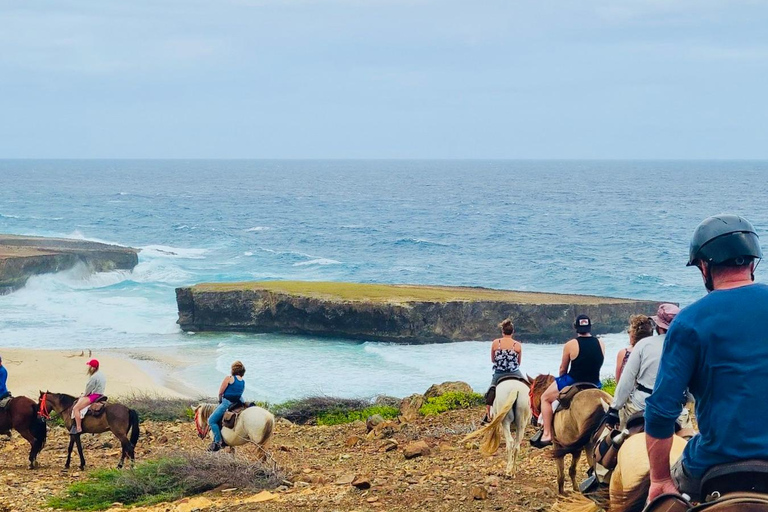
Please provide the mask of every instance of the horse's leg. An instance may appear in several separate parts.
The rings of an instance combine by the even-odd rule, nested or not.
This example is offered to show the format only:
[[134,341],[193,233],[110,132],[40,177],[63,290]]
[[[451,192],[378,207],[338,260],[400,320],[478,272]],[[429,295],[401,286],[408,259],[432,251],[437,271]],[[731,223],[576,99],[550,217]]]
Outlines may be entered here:
[[505,470],[505,474],[510,477],[512,470],[514,461],[513,460],[515,449],[510,429],[511,429],[511,422],[508,414],[502,422],[502,430],[505,440],[505,446],[507,454],[507,462]]
[[528,417],[524,417],[516,415],[516,428],[514,445],[513,464],[513,475],[516,475],[517,469],[518,461],[520,454],[521,445],[524,437],[526,424],[530,421]]
[[569,468],[569,475],[572,485],[574,491],[578,492],[578,486],[576,482],[577,466],[579,460],[581,455],[581,450],[572,455],[572,459],[571,464]]
[[561,496],[565,494],[564,489],[564,482],[565,478],[564,473],[564,457],[556,457],[557,475],[558,492]]
[[71,434],[67,452],[67,458],[65,464],[65,469],[69,469],[70,467],[71,459],[73,448],[75,444],[75,435]]
[[121,456],[117,468],[121,470],[124,465],[124,462],[127,456],[131,459],[132,465],[134,460],[134,448],[126,434],[119,429],[112,426],[112,424],[109,424],[109,428],[113,435],[118,439],[121,444]]
[[29,458],[29,469],[34,469],[35,465],[35,461],[37,454],[35,450],[35,442],[36,440],[33,434],[27,428],[17,429],[17,430],[22,437],[30,443],[31,447]]
[[75,442],[77,446],[78,452],[80,459],[80,469],[81,471],[85,469],[86,461],[85,463],[84,453],[81,440],[81,434],[76,434],[75,437]]

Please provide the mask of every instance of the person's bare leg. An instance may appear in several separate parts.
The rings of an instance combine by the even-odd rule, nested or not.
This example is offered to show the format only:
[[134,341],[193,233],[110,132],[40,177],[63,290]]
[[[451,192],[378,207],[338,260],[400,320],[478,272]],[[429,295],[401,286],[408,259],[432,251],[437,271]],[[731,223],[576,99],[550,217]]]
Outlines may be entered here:
[[553,382],[547,390],[542,394],[541,405],[541,413],[543,420],[543,427],[544,431],[540,440],[542,442],[548,442],[552,440],[553,418],[553,411],[552,404],[557,398],[558,393],[557,384]]
[[90,403],[87,397],[80,397],[76,403],[73,409],[74,413],[74,418],[76,426],[76,429],[78,433],[82,432],[82,422],[81,413],[82,409]]

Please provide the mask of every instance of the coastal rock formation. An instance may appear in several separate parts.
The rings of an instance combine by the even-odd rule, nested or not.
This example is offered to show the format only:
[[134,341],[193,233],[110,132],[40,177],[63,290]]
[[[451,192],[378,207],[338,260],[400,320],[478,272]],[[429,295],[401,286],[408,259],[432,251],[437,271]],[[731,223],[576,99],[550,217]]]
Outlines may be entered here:
[[70,269],[78,263],[83,263],[94,271],[99,272],[121,269],[132,269],[138,264],[138,253],[137,249],[88,241],[12,235],[0,235],[0,294],[8,293],[24,286],[29,277],[33,275],[55,272]]
[[410,343],[421,343],[493,339],[498,335],[498,321],[508,317],[515,321],[517,336],[524,340],[547,342],[561,342],[573,336],[572,322],[578,314],[587,314],[592,318],[595,334],[617,332],[625,329],[630,315],[638,313],[654,314],[659,302],[587,296],[506,291],[481,288],[284,281],[262,282],[214,284],[203,284],[176,289],[179,316],[178,323],[184,331],[214,331],[269,332],[340,337],[352,339]]

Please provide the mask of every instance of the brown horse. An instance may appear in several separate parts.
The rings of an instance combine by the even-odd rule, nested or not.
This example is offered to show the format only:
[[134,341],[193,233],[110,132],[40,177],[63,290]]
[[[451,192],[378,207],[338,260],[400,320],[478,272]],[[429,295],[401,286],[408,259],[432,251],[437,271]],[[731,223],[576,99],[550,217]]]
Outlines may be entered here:
[[[130,458],[132,464],[135,458],[134,449],[139,437],[139,418],[137,412],[121,404],[106,404],[103,413],[96,417],[90,414],[85,416],[82,423],[83,433],[90,433],[95,434],[110,431],[117,437],[121,444],[122,450],[121,457],[117,467],[122,468],[126,457]],[[71,417],[72,409],[77,399],[69,395],[40,391],[39,413],[43,418],[50,418],[50,411],[55,411],[63,420],[68,431],[75,422]],[[70,465],[73,446],[77,445],[80,462],[80,469],[84,470],[85,464],[80,434],[70,435],[70,440],[65,466],[67,470]]]
[[[569,475],[574,492],[579,490],[576,481],[576,468],[582,451],[585,451],[590,466],[594,466],[592,438],[610,404],[612,397],[607,393],[598,389],[587,389],[576,394],[567,410],[560,410],[556,412],[554,417],[553,446],[552,454],[556,461],[558,474],[557,479],[559,493],[564,495],[564,457],[569,454],[573,457],[569,470]],[[541,411],[541,396],[554,380],[553,375],[539,375],[533,381],[530,394],[532,410]]]
[[33,400],[24,396],[19,396],[11,399],[5,409],[0,409],[0,433],[9,434],[11,429],[15,430],[25,439],[31,444],[31,450],[29,456],[29,468],[32,469],[37,465],[36,457],[43,448],[46,442],[47,430],[45,421],[37,416],[37,406]]

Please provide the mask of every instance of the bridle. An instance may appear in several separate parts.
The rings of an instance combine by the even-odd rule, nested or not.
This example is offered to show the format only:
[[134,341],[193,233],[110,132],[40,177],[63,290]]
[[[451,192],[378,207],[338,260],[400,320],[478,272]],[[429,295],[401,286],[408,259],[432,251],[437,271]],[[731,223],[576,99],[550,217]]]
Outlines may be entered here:
[[534,387],[532,384],[529,390],[529,399],[531,411],[534,418],[538,419],[541,413],[540,408],[536,406],[534,398]]
[[195,427],[200,438],[201,439],[205,439],[210,431],[210,426],[206,424],[205,428],[201,428],[199,424],[200,414],[201,409],[199,406],[195,411],[194,417]]
[[50,420],[50,414],[51,410],[48,408],[47,399],[48,392],[43,393],[40,403],[38,414],[41,417],[45,419]]

